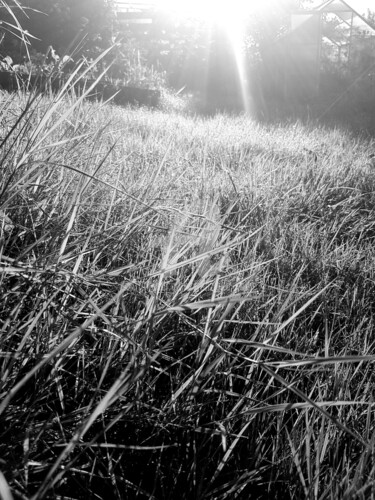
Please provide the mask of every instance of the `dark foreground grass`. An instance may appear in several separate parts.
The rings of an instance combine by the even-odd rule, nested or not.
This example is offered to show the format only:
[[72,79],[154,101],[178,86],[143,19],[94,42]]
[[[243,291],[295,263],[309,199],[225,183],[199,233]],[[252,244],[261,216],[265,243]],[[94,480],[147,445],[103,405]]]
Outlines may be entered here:
[[0,95],[0,211],[1,304],[0,309],[0,494],[3,498],[140,499],[192,499],[307,498],[311,499],[368,498],[375,494],[374,338],[375,286],[375,143],[338,131],[295,125],[264,127],[245,117],[219,117],[203,120],[144,110],[121,110],[109,105],[90,104],[68,95],[50,98],[4,94]]

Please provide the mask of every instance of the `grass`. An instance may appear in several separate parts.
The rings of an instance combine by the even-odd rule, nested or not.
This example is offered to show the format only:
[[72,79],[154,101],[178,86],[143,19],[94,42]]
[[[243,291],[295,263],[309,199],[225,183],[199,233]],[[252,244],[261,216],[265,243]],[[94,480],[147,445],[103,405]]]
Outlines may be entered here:
[[66,92],[56,97],[1,93],[0,215],[0,330],[0,494],[3,498],[146,499],[246,499],[251,498],[366,499],[375,494],[374,402],[375,190],[374,140],[357,137],[342,130],[297,124],[261,125],[244,116],[203,119],[156,111],[126,109],[85,101]]

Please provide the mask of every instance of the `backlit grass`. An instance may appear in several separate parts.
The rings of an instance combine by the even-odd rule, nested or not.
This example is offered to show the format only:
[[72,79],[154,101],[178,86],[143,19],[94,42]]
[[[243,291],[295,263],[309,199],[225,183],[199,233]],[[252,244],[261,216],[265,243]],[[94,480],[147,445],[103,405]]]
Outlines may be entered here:
[[312,499],[369,498],[374,492],[374,419],[375,180],[375,143],[344,132],[299,124],[263,126],[245,116],[202,119],[155,111],[126,109],[84,101],[66,93],[58,97],[0,94],[0,161],[0,330],[0,493],[4,498],[157,499],[307,498]]

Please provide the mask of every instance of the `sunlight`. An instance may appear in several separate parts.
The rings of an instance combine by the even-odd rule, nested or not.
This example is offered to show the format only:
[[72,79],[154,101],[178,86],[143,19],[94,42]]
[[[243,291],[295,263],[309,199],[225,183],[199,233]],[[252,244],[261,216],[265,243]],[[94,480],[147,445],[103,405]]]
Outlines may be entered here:
[[229,3],[223,0],[181,0],[177,2],[176,0],[157,0],[157,4],[166,10],[173,11],[181,17],[196,17],[212,24],[218,25],[230,31],[242,30],[245,18],[254,8],[249,7],[250,2],[247,0],[233,0]]
[[260,4],[254,7],[254,2],[247,0],[233,0],[229,2],[226,0],[178,0],[157,0],[157,4],[164,9],[176,13],[177,17],[184,18],[192,17],[201,20],[207,24],[208,28],[218,28],[224,32],[231,44],[236,63],[239,78],[241,85],[241,92],[244,107],[246,111],[250,111],[249,95],[247,86],[245,66],[243,56],[243,38],[245,26],[249,15],[261,9]]

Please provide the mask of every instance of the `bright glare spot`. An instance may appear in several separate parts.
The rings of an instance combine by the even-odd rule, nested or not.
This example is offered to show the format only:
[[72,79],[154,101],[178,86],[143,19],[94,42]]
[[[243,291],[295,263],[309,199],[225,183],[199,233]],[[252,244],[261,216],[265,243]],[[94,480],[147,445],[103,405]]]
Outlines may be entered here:
[[157,0],[156,4],[165,9],[174,12],[180,17],[193,17],[221,27],[231,34],[242,30],[247,16],[254,9],[250,5],[255,2],[251,0],[162,0]]
[[241,87],[242,98],[245,109],[248,111],[250,106],[249,101],[246,72],[243,56],[243,44],[246,25],[251,14],[267,13],[269,0],[255,1],[257,0],[153,0],[161,9],[173,13],[182,20],[185,18],[193,18],[202,21],[209,29],[214,28],[219,28],[221,32],[226,34],[227,39],[231,45]]

